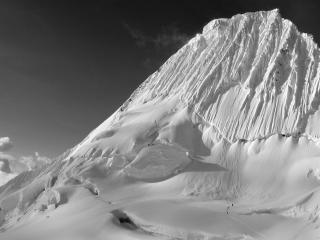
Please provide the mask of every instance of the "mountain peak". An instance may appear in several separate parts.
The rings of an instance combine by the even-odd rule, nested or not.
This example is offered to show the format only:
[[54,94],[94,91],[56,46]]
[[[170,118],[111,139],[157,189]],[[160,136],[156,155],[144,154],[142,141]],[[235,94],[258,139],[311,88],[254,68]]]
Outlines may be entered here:
[[[317,141],[320,136],[320,51],[309,35],[301,34],[291,22],[282,18],[277,10],[240,14],[228,19],[213,20],[204,27],[203,32],[198,34],[166,61],[161,68],[146,79],[117,111],[93,131],[79,144],[48,166],[41,169],[23,173],[0,188],[0,229],[7,229],[17,223],[18,228],[9,229],[6,239],[25,239],[25,233],[36,232],[30,239],[43,239],[42,229],[46,229],[56,240],[67,237],[77,239],[81,234],[96,239],[103,237],[113,239],[138,239],[280,239],[292,239],[313,239],[320,234],[318,219],[319,213],[320,148]],[[50,221],[41,221],[48,216]]]
[[281,18],[278,8],[270,11],[253,12],[236,15],[229,19],[224,18],[211,21],[203,28],[203,32],[198,34],[172,56],[154,73],[147,78],[134,92],[115,114],[103,123],[86,138],[82,143],[89,142],[97,135],[116,124],[123,113],[134,108],[151,102],[156,106],[165,100],[174,98],[179,99],[180,104],[188,107],[191,115],[201,119],[201,123],[211,130],[213,135],[217,138],[222,138],[229,142],[235,142],[240,139],[253,140],[259,138],[265,138],[274,134],[297,135],[306,135],[312,138],[318,138],[320,134],[320,129],[316,124],[320,116],[318,109],[320,102],[320,68],[319,61],[320,51],[309,35],[301,34],[291,21]]
[[227,24],[228,21],[240,21],[246,18],[250,19],[255,21],[259,19],[259,21],[263,20],[264,21],[268,21],[271,19],[282,19],[280,13],[279,9],[276,9],[278,8],[268,11],[249,12],[242,14],[238,14],[229,19],[227,18],[223,18],[215,19],[211,21],[203,27],[203,32],[201,33],[205,34],[215,29],[218,25],[222,24]]

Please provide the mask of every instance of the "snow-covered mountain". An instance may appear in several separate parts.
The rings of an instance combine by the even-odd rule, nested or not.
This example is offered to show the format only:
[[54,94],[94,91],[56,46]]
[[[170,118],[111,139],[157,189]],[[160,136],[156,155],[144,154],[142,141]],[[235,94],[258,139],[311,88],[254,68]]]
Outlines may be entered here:
[[319,133],[320,51],[310,35],[299,32],[294,24],[282,18],[277,10],[236,15],[230,19],[217,19],[207,24],[201,33],[197,35],[165,62],[163,66],[144,81],[123,105],[111,116],[87,136],[84,140],[47,167],[21,174],[0,188],[0,223],[4,233],[0,234],[0,239],[217,239],[316,239],[320,232],[319,212],[320,160]]
[[[241,139],[249,140],[266,137],[276,133],[291,134],[304,133],[313,137],[319,137],[319,128],[317,122],[319,118],[318,108],[319,104],[320,79],[319,58],[320,50],[313,41],[312,36],[298,31],[295,25],[288,20],[282,19],[277,9],[272,11],[237,15],[230,19],[220,19],[214,20],[205,26],[202,33],[197,35],[167,61],[158,71],[153,74],[134,92],[130,98],[121,108],[125,109],[151,101],[156,102],[172,97],[177,97],[185,105],[189,107],[191,113],[198,116],[211,126],[214,134],[231,142]],[[88,141],[101,132],[111,119],[109,119],[88,137]]]

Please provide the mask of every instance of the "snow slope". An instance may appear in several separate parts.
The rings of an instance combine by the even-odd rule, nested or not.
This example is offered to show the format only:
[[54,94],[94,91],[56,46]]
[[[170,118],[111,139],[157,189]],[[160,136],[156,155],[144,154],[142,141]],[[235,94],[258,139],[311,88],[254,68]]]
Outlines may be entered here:
[[[234,142],[238,139],[252,139],[266,137],[276,133],[291,134],[305,133],[313,137],[318,137],[319,102],[319,73],[319,49],[310,35],[299,33],[295,25],[280,16],[277,9],[272,11],[237,15],[230,19],[220,19],[214,20],[205,26],[202,34],[199,34],[192,39],[166,62],[158,71],[153,74],[134,92],[130,98],[122,107],[124,109],[151,101],[157,101],[172,96],[178,96],[183,103],[191,108],[193,113],[198,115],[211,125],[215,134],[225,138],[230,142]],[[113,120],[109,119],[90,134],[87,140],[89,141],[107,125]],[[113,121],[117,121],[116,115]]]
[[320,235],[319,206],[320,194],[319,99],[320,84],[319,49],[309,35],[300,33],[290,21],[281,18],[277,10],[236,15],[230,19],[216,19],[205,26],[202,33],[193,38],[143,83],[117,111],[93,131],[80,143],[43,169],[22,173],[0,188],[0,238],[9,240],[60,239],[257,239],[316,239]]

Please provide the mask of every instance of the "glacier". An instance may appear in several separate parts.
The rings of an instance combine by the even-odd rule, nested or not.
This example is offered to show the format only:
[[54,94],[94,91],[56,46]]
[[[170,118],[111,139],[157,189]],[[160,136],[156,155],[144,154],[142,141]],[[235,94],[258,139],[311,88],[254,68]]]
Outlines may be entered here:
[[310,34],[300,33],[293,23],[281,17],[279,9],[241,14],[228,19],[217,19],[210,22],[193,38],[141,84],[113,115],[103,122],[82,141],[48,165],[39,169],[22,173],[0,187],[0,238],[9,240],[48,239],[248,239],[317,239],[320,234],[319,208],[320,192],[319,172],[320,166],[319,126],[320,82],[319,48]]

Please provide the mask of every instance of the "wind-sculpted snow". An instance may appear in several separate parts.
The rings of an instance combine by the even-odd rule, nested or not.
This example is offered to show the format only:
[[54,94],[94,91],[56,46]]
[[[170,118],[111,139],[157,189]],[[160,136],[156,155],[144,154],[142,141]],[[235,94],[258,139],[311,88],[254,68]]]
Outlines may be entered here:
[[216,128],[231,142],[241,139],[253,139],[277,133],[290,134],[296,134],[305,133],[314,137],[318,137],[320,132],[317,122],[319,121],[320,69],[319,61],[320,51],[310,35],[299,33],[296,27],[289,21],[281,18],[277,9],[269,12],[261,12],[238,15],[230,19],[222,19],[214,20],[205,26],[202,33],[192,39],[174,55],[156,72],[149,77],[132,96],[128,106],[153,100],[159,100],[167,96],[179,96],[184,103],[189,106],[206,121]]
[[320,116],[318,109],[320,102],[320,66],[319,62],[320,50],[313,41],[312,36],[299,32],[294,24],[280,16],[278,10],[250,13],[235,16],[230,19],[220,19],[214,20],[205,26],[202,33],[197,35],[161,66],[159,70],[148,77],[115,114],[102,124],[86,138],[84,142],[88,143],[98,134],[106,128],[118,121],[119,114],[132,106],[160,101],[171,97],[179,97],[180,101],[191,109],[193,114],[203,119],[206,123],[210,124],[214,133],[230,142],[234,142],[240,139],[253,140],[257,138],[264,138],[277,133],[292,135],[299,135],[304,134],[314,138],[320,137],[320,128],[318,123]]
[[320,131],[320,92],[320,76],[319,51],[311,36],[299,33],[296,27],[289,21],[281,18],[277,10],[236,15],[232,19],[215,19],[205,26],[202,33],[195,36],[144,82],[117,111],[93,131],[80,143],[66,152],[54,162],[42,169],[22,173],[0,188],[0,223],[1,239],[30,240],[45,239],[137,239],[253,239],[257,240],[300,239],[316,239],[320,234],[320,149],[318,140]]

